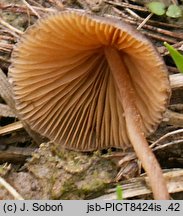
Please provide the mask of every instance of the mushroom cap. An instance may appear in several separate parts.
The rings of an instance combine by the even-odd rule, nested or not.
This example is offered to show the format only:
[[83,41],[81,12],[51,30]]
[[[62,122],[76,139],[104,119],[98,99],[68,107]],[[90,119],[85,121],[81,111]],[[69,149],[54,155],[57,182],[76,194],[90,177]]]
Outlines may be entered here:
[[130,76],[135,93],[135,103],[141,117],[142,123],[142,129],[146,136],[153,132],[161,120],[170,96],[170,88],[167,70],[163,61],[151,43],[141,34],[122,21],[114,19],[85,14],[81,12],[71,11],[65,11],[50,15],[45,18],[41,19],[27,30],[16,45],[12,54],[12,64],[9,72],[9,76],[13,86],[16,107],[22,118],[30,125],[32,129],[41,134],[69,149],[84,151],[114,147],[123,149],[130,146],[123,109],[120,99],[119,92],[104,53],[104,47],[111,46],[118,50],[125,64]]

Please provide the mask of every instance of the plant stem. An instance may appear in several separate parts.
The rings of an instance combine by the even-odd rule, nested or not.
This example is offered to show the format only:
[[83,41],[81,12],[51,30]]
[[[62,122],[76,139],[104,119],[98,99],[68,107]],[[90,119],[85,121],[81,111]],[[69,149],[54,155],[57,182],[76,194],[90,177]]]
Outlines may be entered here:
[[169,195],[165,180],[164,180],[160,166],[149,146],[142,130],[141,119],[140,114],[136,106],[135,101],[135,93],[132,84],[130,76],[127,68],[124,63],[118,50],[111,47],[105,47],[105,54],[113,76],[120,94],[120,98],[124,111],[126,123],[127,131],[130,140],[136,153],[138,158],[141,160],[143,168],[144,168],[149,178],[149,182],[152,188],[153,193],[155,199],[159,199],[163,200],[165,199],[169,199]]

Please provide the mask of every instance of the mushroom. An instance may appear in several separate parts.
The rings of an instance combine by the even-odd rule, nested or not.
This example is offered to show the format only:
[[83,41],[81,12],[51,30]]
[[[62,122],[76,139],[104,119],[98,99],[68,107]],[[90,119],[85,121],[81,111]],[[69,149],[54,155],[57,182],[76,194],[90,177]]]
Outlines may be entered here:
[[167,70],[162,60],[151,43],[141,34],[125,23],[116,19],[96,16],[74,11],[63,11],[41,19],[27,30],[15,47],[12,56],[12,64],[9,73],[10,80],[12,81],[16,106],[22,118],[30,125],[32,129],[66,148],[81,151],[88,151],[113,147],[125,149],[132,145],[148,176],[155,199],[168,199],[169,196],[161,169],[154,155],[149,147],[145,137],[154,131],[161,120],[170,96],[170,88]]

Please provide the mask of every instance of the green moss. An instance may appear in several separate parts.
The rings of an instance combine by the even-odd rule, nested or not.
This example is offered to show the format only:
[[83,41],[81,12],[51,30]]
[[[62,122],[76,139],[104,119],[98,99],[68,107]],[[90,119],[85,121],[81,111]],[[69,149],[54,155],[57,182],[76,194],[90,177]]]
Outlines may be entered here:
[[117,168],[111,160],[103,158],[99,153],[90,154],[64,150],[60,151],[51,143],[46,144],[42,144],[38,152],[36,152],[31,161],[27,165],[28,169],[34,174],[39,181],[45,191],[43,192],[51,199],[87,199],[103,192],[108,187],[110,183],[115,177],[117,173]]

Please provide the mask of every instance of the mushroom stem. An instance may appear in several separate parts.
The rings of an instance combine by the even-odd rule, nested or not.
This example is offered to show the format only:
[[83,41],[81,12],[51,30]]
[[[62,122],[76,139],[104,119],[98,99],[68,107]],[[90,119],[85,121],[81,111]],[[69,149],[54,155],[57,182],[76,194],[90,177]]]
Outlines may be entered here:
[[142,130],[141,118],[138,110],[135,103],[135,94],[134,89],[132,85],[131,79],[127,69],[123,61],[119,52],[115,48],[109,47],[105,47],[105,55],[107,59],[110,68],[120,94],[120,98],[124,111],[127,128],[127,132],[129,136],[130,141],[136,153],[138,158],[141,160],[143,168],[144,168],[149,178],[149,182],[151,186],[154,195],[154,199],[159,199],[163,200],[165,199],[169,199],[169,195],[165,180],[164,180],[160,166],[157,160],[152,151],[149,147],[148,143]]

